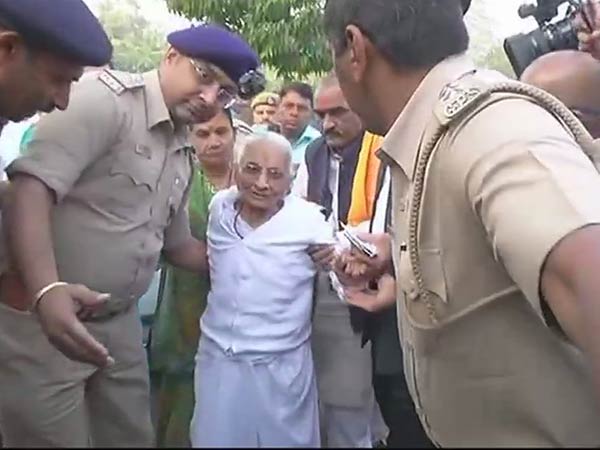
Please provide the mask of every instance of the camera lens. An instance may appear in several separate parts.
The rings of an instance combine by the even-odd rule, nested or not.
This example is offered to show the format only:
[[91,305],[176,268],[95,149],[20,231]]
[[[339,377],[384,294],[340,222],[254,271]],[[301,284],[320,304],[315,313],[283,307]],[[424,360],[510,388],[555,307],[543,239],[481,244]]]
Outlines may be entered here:
[[551,51],[570,49],[578,49],[578,43],[577,34],[573,26],[573,21],[568,18],[553,24],[549,24],[545,29],[549,44],[550,50]]
[[563,20],[550,24],[526,34],[520,34],[505,39],[504,44],[504,49],[514,70],[518,78],[523,72],[529,65],[533,61],[543,55],[552,51],[578,48],[578,42],[576,33],[571,18],[565,18]]
[[525,68],[533,61],[544,54],[550,51],[549,43],[545,32],[541,29],[537,29],[527,34],[519,34],[505,39],[504,44],[504,49],[516,75],[520,77]]

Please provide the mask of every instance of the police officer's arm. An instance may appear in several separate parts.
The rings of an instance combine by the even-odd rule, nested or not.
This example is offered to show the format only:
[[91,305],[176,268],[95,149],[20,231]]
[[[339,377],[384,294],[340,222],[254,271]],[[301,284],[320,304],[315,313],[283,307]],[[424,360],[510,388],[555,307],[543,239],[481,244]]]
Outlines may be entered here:
[[[119,122],[115,100],[106,87],[88,82],[74,88],[70,107],[65,112],[55,112],[45,117],[39,122],[35,136],[28,149],[28,155],[14,162],[7,171],[12,183],[5,211],[7,226],[8,242],[12,257],[23,278],[27,292],[33,297],[39,290],[53,282],[59,281],[53,249],[50,215],[54,202],[60,202],[69,191],[86,167],[107,150],[118,132]],[[102,365],[106,363],[108,352],[90,336],[74,314],[73,299],[67,289],[59,288],[46,293],[38,309],[41,322],[51,341],[68,356]]]
[[[551,115],[537,106],[520,100],[507,100],[489,107],[468,123],[456,138],[447,172],[447,195],[465,197],[486,233],[494,254],[541,317],[547,304],[568,337],[579,346],[588,350],[600,370],[600,280],[596,272],[600,264],[600,213],[600,177],[592,164],[573,140]],[[510,128],[503,131],[498,125],[502,117],[512,117]]]
[[191,182],[177,213],[172,220],[165,232],[165,240],[163,254],[168,263],[179,268],[195,273],[203,272],[207,270],[208,266],[206,246],[205,242],[195,239],[192,235],[190,229],[188,210],[188,199]]

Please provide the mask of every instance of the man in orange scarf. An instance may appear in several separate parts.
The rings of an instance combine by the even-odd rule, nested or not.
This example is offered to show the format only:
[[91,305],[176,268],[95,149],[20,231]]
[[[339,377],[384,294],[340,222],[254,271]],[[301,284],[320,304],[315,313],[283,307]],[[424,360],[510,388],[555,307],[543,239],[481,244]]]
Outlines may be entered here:
[[381,136],[375,135],[369,132],[365,132],[363,139],[353,183],[350,209],[348,215],[348,224],[355,226],[369,220],[372,216],[377,187],[377,181],[381,163],[376,154],[381,147],[383,140]]

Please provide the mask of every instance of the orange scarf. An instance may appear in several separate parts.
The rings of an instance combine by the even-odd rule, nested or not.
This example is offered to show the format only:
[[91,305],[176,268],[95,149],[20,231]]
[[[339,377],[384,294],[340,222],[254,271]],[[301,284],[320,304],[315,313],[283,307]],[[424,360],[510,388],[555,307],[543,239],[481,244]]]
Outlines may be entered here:
[[371,219],[376,194],[377,180],[380,165],[380,161],[375,154],[381,147],[383,141],[382,137],[366,132],[363,139],[353,183],[351,200],[351,204],[348,216],[348,224],[354,226]]

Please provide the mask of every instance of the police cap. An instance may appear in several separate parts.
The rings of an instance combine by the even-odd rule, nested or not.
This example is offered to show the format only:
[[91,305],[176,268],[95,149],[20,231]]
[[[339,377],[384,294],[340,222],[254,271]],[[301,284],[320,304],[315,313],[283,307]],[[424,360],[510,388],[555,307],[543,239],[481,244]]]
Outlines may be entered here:
[[112,56],[112,46],[105,32],[97,19],[82,0],[0,0],[0,23],[19,33],[27,43],[33,46],[44,49],[64,58],[84,66],[101,66],[109,63]]
[[223,70],[240,88],[241,92],[250,96],[255,95],[264,88],[259,86],[262,82],[257,75],[260,64],[260,58],[244,39],[220,26],[216,25],[201,25],[174,32],[168,35],[167,40],[176,50],[189,57],[206,61],[211,63]]
[[251,103],[251,109],[255,109],[256,107],[261,105],[276,106],[280,103],[280,98],[278,94],[270,92],[263,92],[254,97]]

